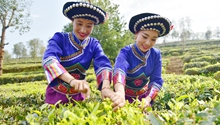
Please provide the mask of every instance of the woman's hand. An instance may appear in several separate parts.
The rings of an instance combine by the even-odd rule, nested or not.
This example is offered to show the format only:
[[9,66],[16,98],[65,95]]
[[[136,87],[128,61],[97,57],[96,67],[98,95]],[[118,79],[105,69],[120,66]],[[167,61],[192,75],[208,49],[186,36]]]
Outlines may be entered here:
[[118,109],[122,107],[126,104],[125,97],[124,85],[121,83],[119,82],[115,84],[114,87],[116,92],[112,95],[111,95],[110,99],[112,100],[113,104],[112,103],[113,111],[117,111]]
[[152,105],[150,104],[151,100],[152,100],[150,96],[146,96],[148,97],[142,99],[143,104],[139,105],[139,108],[144,109],[144,110],[148,107]]
[[102,99],[106,98],[110,98],[112,94],[113,95],[115,92],[113,90],[112,91],[110,87],[102,87],[101,92]]
[[123,107],[126,103],[125,98],[125,93],[120,91],[115,92],[113,95],[111,95],[110,99],[112,100],[113,104],[112,103],[113,111],[117,111],[118,109]]
[[74,88],[75,91],[80,92],[84,94],[85,98],[89,98],[90,96],[90,88],[88,82],[85,80],[77,80],[75,79],[70,82],[70,86]]

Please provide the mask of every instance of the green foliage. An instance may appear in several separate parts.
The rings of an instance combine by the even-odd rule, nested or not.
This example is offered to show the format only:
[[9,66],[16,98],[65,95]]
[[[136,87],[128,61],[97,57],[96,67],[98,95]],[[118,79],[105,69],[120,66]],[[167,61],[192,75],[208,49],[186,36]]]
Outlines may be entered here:
[[192,61],[190,62],[201,62],[205,61],[210,63],[213,64],[217,63],[217,61],[215,57],[211,56],[200,56],[202,57],[198,57],[190,60]]
[[186,73],[184,74],[193,75],[201,75],[210,76],[211,74],[211,76],[215,73],[219,71],[220,71],[220,63],[217,63],[213,65],[208,65],[204,67],[200,68],[189,68],[184,71]]
[[215,73],[214,72],[213,78],[214,78],[219,81],[220,81],[220,71],[219,71]]
[[[202,76],[198,76],[180,75],[169,75],[165,74],[167,75],[163,75],[164,81],[163,89],[159,92],[162,92],[156,100],[156,104],[155,104],[154,108],[159,109],[167,109],[171,108],[167,105],[168,100],[169,102],[171,98],[177,98],[183,95],[187,95],[189,96],[188,99],[184,99],[186,105],[187,104],[189,103],[189,99],[195,99],[207,101],[211,98],[212,98],[219,93],[217,90],[219,90],[218,88],[220,88],[220,83],[214,79]],[[215,90],[216,90],[216,91],[212,91]]]
[[0,92],[0,114],[0,123],[3,124],[58,124],[62,125],[67,124],[116,124],[125,125],[129,124],[136,125],[155,124],[159,125],[182,124],[193,124],[212,123],[219,124],[220,122],[219,118],[220,110],[219,112],[220,100],[220,83],[211,78],[200,76],[176,75],[169,75],[165,74],[163,75],[164,81],[164,86],[157,97],[153,106],[153,110],[150,108],[146,109],[148,113],[144,113],[138,106],[142,102],[136,101],[130,105],[127,101],[126,106],[115,112],[112,111],[111,102],[109,99],[102,101],[100,97],[100,92],[96,88],[95,76],[92,70],[89,70],[87,76],[91,80],[90,85],[92,92],[91,98],[82,102],[77,102],[74,104],[70,103],[65,105],[61,105],[57,103],[58,107],[53,105],[44,104],[46,85],[46,81],[31,82],[12,84],[1,85]]
[[34,58],[28,57],[24,57],[26,58],[21,58],[19,59],[15,58],[11,58],[10,61],[10,63],[6,63],[4,66],[4,68],[10,67],[14,67],[18,66],[18,63],[20,68],[21,65],[25,65],[28,66],[26,65],[30,66],[34,64],[37,65],[42,65],[42,57],[39,57],[34,60],[32,59]]
[[10,53],[6,50],[5,52],[4,50],[4,57],[3,60],[4,58],[4,63],[10,63],[11,57],[12,57]]
[[32,66],[22,67],[18,67],[4,68],[3,71],[5,73],[15,73],[22,72],[35,71],[39,71],[39,70],[43,71],[43,69],[42,65],[36,65]]
[[187,55],[189,56],[185,56],[183,59],[184,64],[185,63],[189,63],[192,59],[196,57],[195,55]]
[[179,56],[183,54],[183,50],[181,49],[171,49],[167,50],[163,51],[163,49],[161,52],[163,57],[164,56]]
[[34,59],[35,59],[39,56],[37,55],[41,55],[41,57],[43,52],[41,52],[45,50],[44,44],[43,46],[43,41],[40,40],[35,38],[36,39],[33,39],[27,42],[28,47],[30,50],[30,56]]
[[201,68],[189,68],[185,70],[184,73],[184,74],[191,75],[199,75],[200,74],[199,69]]
[[201,62],[193,62],[185,63],[184,66],[184,70],[188,69],[189,68],[200,68],[205,66],[210,65],[210,63],[205,61]]
[[126,124],[138,125],[142,125],[147,123],[149,124],[150,123],[146,115],[142,113],[141,109],[138,108],[138,103],[134,104],[129,104],[127,101],[127,105],[121,109],[120,109],[116,112],[112,112],[111,101],[107,99],[101,102],[94,100],[93,100],[76,103],[75,107],[71,104],[65,105],[59,105],[59,108],[56,108],[56,106],[51,106],[47,104],[42,105],[39,110],[31,110],[30,114],[28,114],[26,118],[29,123],[34,124],[58,124],[62,125],[69,124],[80,124],[85,125],[87,124],[92,125],[96,124],[100,125],[103,124],[108,125],[117,124],[128,125]]
[[7,76],[1,76],[0,79],[0,85],[10,83],[17,83],[28,82],[41,81],[45,79],[46,79],[45,76],[45,74],[41,73],[37,74],[27,75],[19,75],[15,77],[13,76],[14,75],[10,76],[5,75]]
[[14,44],[13,53],[14,55],[15,53],[16,57],[20,59],[22,57],[28,56],[27,55],[27,49],[26,49],[24,44],[22,43],[24,42],[20,42],[16,44]]
[[[1,0],[0,3],[1,6],[0,11],[1,20],[2,28],[5,28],[5,30],[10,27],[12,28],[12,31],[19,29],[19,33],[21,34],[25,32],[29,31],[30,27],[29,28],[31,21],[29,17],[30,17],[30,13],[29,9],[31,5],[32,1],[26,0]],[[6,31],[1,30],[4,32]]]
[[0,85],[0,97],[1,95],[0,102],[0,124],[8,124],[6,125],[13,124],[27,124],[26,120],[25,119],[26,116],[31,109],[36,109],[42,105],[43,105],[45,97],[44,96],[46,88],[46,81],[41,81],[39,82],[33,82],[12,84]]

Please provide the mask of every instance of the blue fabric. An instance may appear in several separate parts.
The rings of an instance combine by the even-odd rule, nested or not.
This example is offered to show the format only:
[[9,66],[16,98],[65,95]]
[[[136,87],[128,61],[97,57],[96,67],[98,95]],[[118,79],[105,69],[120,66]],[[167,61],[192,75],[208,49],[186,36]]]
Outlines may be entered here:
[[[162,60],[160,50],[156,49],[157,48],[152,48],[145,54],[141,52],[138,48],[136,44],[130,44],[132,45],[128,45],[121,49],[121,50],[116,59],[115,65],[114,68],[114,72],[118,69],[119,69],[123,70],[126,74],[126,85],[132,88],[140,88],[144,86],[142,85],[138,86],[133,84],[136,79],[140,79],[144,81],[142,82],[148,82],[147,79],[149,79],[149,87],[153,86],[151,85],[157,86],[158,89],[162,89],[161,88],[163,84],[163,80],[161,75],[162,71]],[[135,50],[137,53],[139,54],[135,54]],[[133,51],[132,49],[133,46]]]
[[[48,42],[47,50],[45,51],[43,59],[43,65],[51,58],[58,60],[63,67],[69,72],[79,71],[81,74],[85,76],[85,71],[89,68],[93,58],[94,60],[94,69],[96,73],[100,68],[104,68],[111,69],[111,64],[109,60],[106,55],[105,55],[101,46],[98,40],[92,37],[90,37],[81,42],[81,41],[77,39],[73,33],[71,33],[73,37],[76,44],[75,44],[71,41],[68,33],[60,32],[58,32],[54,34],[54,35]],[[57,84],[57,80],[56,80],[51,84],[55,85]],[[79,47],[82,47],[81,53]],[[76,68],[71,68],[71,67],[75,67]]]

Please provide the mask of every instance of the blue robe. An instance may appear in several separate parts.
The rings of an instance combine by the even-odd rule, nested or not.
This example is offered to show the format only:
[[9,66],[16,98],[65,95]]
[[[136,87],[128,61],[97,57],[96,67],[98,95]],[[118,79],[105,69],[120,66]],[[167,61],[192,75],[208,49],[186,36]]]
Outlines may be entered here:
[[61,103],[65,103],[69,102],[66,96],[70,96],[73,99],[79,101],[84,100],[84,96],[80,93],[74,91],[74,89],[69,84],[58,78],[62,74],[68,72],[75,78],[81,80],[85,79],[86,75],[86,72],[89,68],[92,61],[93,61],[94,69],[96,74],[97,80],[98,85],[96,86],[100,89],[102,84],[101,84],[103,80],[107,79],[111,81],[112,75],[112,67],[110,61],[104,53],[102,48],[98,40],[92,37],[88,37],[82,41],[78,40],[74,33],[65,33],[57,32],[48,42],[47,48],[44,54],[42,63],[48,83],[48,86],[46,92],[46,103],[54,104],[61,99]]
[[158,49],[154,48],[149,49],[146,53],[141,52],[135,42],[135,44],[128,45],[121,49],[121,50],[116,59],[113,75],[113,83],[115,84],[119,82],[123,84],[125,87],[125,97],[130,101],[128,102],[133,102],[133,100],[137,98],[140,100],[144,97],[149,96],[154,100],[157,95],[163,84],[162,73],[162,60],[160,51]]

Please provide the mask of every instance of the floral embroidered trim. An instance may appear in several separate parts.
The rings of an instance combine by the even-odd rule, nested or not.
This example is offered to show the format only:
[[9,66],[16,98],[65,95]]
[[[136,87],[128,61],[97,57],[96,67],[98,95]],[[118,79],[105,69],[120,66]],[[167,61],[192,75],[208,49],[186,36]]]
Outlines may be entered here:
[[54,56],[50,56],[48,57],[44,59],[43,58],[42,65],[45,65],[47,62],[47,66],[49,63],[48,62],[52,60],[56,60],[58,59]]
[[135,56],[136,56],[140,59],[141,59],[143,63],[144,61],[145,63],[146,59],[143,55],[142,57],[140,54],[139,55],[135,48],[134,43],[132,46],[132,51],[134,52]]
[[132,46],[132,50],[135,56],[141,60],[143,62],[141,63],[131,70],[128,70],[127,73],[131,74],[138,70],[140,68],[146,65],[146,58],[138,54],[138,53],[135,48],[134,43]]
[[153,101],[157,96],[159,91],[156,87],[155,87],[153,86],[150,90],[149,96],[150,96]]
[[113,79],[113,83],[114,85],[119,82],[120,84],[121,82],[124,86],[126,83],[126,79],[125,81],[126,76],[125,72],[123,70],[119,69],[118,69],[114,71]]
[[132,77],[126,76],[126,80],[129,80],[138,79],[136,78],[140,79],[149,80],[150,77],[148,77],[143,73],[141,74],[140,75],[136,77]]
[[77,63],[73,65],[68,67],[65,67],[66,70],[70,71],[78,69],[78,71],[79,71],[83,74],[85,75],[86,73],[86,69],[79,63]]
[[127,96],[134,97],[142,95],[148,91],[148,84],[146,84],[143,88],[139,89],[130,88],[129,86],[125,85],[125,95]]
[[146,63],[140,63],[140,64],[135,67],[135,68],[131,70],[127,70],[128,75],[129,74],[132,74],[136,71],[138,71],[136,70],[144,66],[145,66]]
[[109,68],[101,68],[103,69],[98,71],[100,72],[97,72],[96,76],[97,78],[98,88],[100,85],[103,81],[104,80],[109,80],[111,83],[112,77],[112,70]]
[[73,87],[72,87],[68,84],[64,82],[61,82],[61,80],[58,80],[58,84],[56,86],[52,87],[54,90],[62,94],[64,94],[75,95],[79,93],[80,92],[75,91]]
[[52,83],[50,82],[52,81],[59,76],[64,73],[67,72],[65,68],[56,60],[54,59],[50,59],[52,60],[47,61],[43,66],[45,70],[45,74],[47,78],[48,83]]

